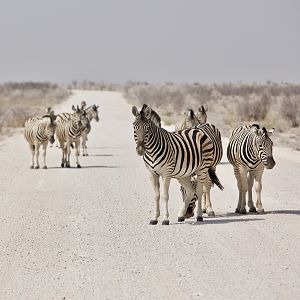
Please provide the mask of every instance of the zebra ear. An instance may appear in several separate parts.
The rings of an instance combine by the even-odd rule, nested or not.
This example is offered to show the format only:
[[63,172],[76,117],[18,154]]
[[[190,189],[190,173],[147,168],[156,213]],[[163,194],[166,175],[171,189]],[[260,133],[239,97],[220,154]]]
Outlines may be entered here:
[[76,111],[76,109],[74,105],[72,105],[72,110],[75,111]]
[[273,128],[268,131],[268,135],[270,136],[274,133],[275,129],[276,128]]
[[139,112],[136,106],[133,106],[132,109],[132,113],[136,118],[139,114]]
[[151,117],[151,111],[152,111],[150,107],[148,106],[143,109],[143,115],[146,117],[144,118],[150,119]]
[[193,109],[189,109],[187,113],[188,118],[193,119],[194,117],[194,113]]
[[200,112],[204,113],[208,111],[207,105],[203,106],[203,105],[199,108],[199,112]]

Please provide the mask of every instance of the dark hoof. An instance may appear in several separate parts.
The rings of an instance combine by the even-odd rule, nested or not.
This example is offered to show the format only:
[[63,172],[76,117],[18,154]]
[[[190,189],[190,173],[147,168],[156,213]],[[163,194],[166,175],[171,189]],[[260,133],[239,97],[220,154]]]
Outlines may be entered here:
[[43,165],[43,169],[47,169],[47,168],[46,164],[44,167]]
[[202,209],[202,213],[206,213],[206,209],[204,209],[206,208]]
[[194,212],[187,212],[185,216],[186,219],[188,219],[194,216]]
[[240,211],[239,207],[238,209],[237,207],[235,210],[235,213],[239,213]]
[[78,163],[77,168],[81,168],[81,167]]
[[34,167],[35,166],[30,166],[30,169],[33,169]]
[[163,220],[162,225],[169,225],[169,220]]
[[247,209],[241,209],[240,208],[239,213],[245,215],[247,213],[246,210]]
[[215,216],[215,215],[214,211],[210,211],[206,214],[211,217]]
[[197,216],[197,222],[203,222],[203,217],[201,216]]
[[86,156],[86,154],[83,154],[83,156]]
[[61,163],[61,167],[64,168],[64,163]]
[[148,224],[153,225],[157,225],[158,221],[159,220],[150,220],[150,223]]
[[88,156],[88,154],[85,155]]
[[39,166],[35,166],[35,169],[39,169]]
[[70,168],[71,167],[70,164],[66,164],[66,168]]
[[184,222],[185,221],[185,217],[178,217],[178,222]]
[[255,207],[253,207],[249,209],[249,212],[252,213],[256,213],[257,211]]

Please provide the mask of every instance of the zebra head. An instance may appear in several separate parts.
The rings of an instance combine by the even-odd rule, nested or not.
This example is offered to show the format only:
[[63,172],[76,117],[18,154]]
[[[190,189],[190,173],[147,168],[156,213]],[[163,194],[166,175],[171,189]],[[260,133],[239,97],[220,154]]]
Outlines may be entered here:
[[271,139],[270,138],[271,134],[275,131],[275,128],[271,129],[272,130],[267,131],[265,127],[261,128],[258,126],[254,124],[251,129],[253,130],[256,135],[255,141],[257,152],[258,150],[258,156],[261,160],[266,168],[268,169],[272,169],[275,165],[276,164],[272,153],[273,143]]
[[196,114],[197,121],[200,122],[197,124],[202,124],[207,123],[207,116],[206,112],[208,111],[208,108],[203,106],[203,104],[199,109],[197,113]]
[[56,127],[57,125],[55,121],[57,116],[53,113],[55,112],[49,108],[45,111],[47,111],[47,114],[42,116],[42,119],[46,119],[48,118],[50,122],[47,122],[45,128],[45,132],[48,137],[51,144],[52,144],[55,142],[55,138],[54,138]]
[[87,116],[87,113],[77,105],[77,107],[76,108],[73,104],[72,107],[72,108],[74,112],[72,116],[72,120],[73,122],[76,127],[82,129],[80,130],[84,130],[90,123]]
[[189,128],[195,127],[200,124],[201,124],[198,119],[196,114],[194,113],[193,109],[188,109],[188,111],[184,112],[185,118],[184,124],[184,128],[188,129]]
[[138,110],[134,105],[132,108],[132,113],[135,117],[136,118],[134,122],[133,121],[134,131],[134,137],[137,147],[136,145],[136,150],[138,154],[138,155],[142,156],[145,154],[147,141],[148,141],[150,125],[151,125],[151,108],[144,104],[140,112]]
[[89,121],[92,121],[90,120],[95,119],[96,122],[100,121],[99,120],[98,110],[99,106],[93,105],[88,108],[84,110],[86,111]]

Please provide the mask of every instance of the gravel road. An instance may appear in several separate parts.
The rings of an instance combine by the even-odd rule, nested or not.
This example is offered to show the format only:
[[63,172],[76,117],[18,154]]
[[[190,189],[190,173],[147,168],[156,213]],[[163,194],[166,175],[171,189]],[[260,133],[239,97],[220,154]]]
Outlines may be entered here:
[[89,104],[100,105],[100,123],[93,122],[88,144],[89,157],[80,157],[81,169],[75,168],[74,152],[71,161],[71,169],[60,169],[61,153],[57,147],[49,148],[47,157],[48,169],[30,170],[30,152],[21,132],[0,142],[1,175],[0,220],[0,299],[269,299],[299,299],[300,291],[300,179],[300,153],[282,148],[274,148],[274,156],[277,164],[273,170],[266,170],[263,179],[263,203],[266,213],[262,215],[250,214],[243,216],[233,214],[237,202],[238,192],[232,168],[224,158],[216,172],[225,188],[223,192],[214,188],[212,192],[212,203],[217,217],[205,218],[203,223],[197,224],[193,218],[182,224],[177,223],[177,214],[181,200],[177,181],[171,181],[170,202],[170,226],[148,226],[153,207],[152,192],[147,172],[141,157],[136,154],[132,126],[133,118],[130,105],[117,92],[75,91],[73,96],[62,105],[56,107],[55,112],[70,112],[72,104],[79,104],[83,99]]

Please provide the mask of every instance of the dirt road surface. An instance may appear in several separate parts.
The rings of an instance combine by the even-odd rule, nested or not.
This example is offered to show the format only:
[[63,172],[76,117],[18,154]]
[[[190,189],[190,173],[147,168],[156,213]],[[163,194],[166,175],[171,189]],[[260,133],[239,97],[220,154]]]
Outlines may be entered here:
[[274,155],[277,164],[274,169],[265,171],[263,179],[263,204],[267,214],[249,214],[242,216],[233,214],[237,201],[238,192],[232,169],[224,157],[216,172],[225,187],[223,192],[214,188],[212,194],[216,217],[205,217],[203,223],[197,224],[193,218],[182,224],[177,223],[177,215],[181,200],[177,182],[172,180],[170,196],[170,226],[148,226],[152,214],[153,202],[151,186],[142,158],[136,154],[133,135],[131,107],[118,92],[75,91],[73,96],[62,105],[55,108],[56,112],[71,112],[71,104],[79,104],[83,99],[89,104],[100,105],[100,123],[92,122],[92,131],[89,137],[89,157],[80,157],[81,169],[75,168],[74,152],[72,156],[71,169],[60,169],[61,155],[59,148],[48,148],[48,169],[30,170],[30,152],[21,133],[1,141],[0,148],[1,174],[0,227],[0,299],[300,299],[300,175],[300,154],[291,150],[275,148]]

